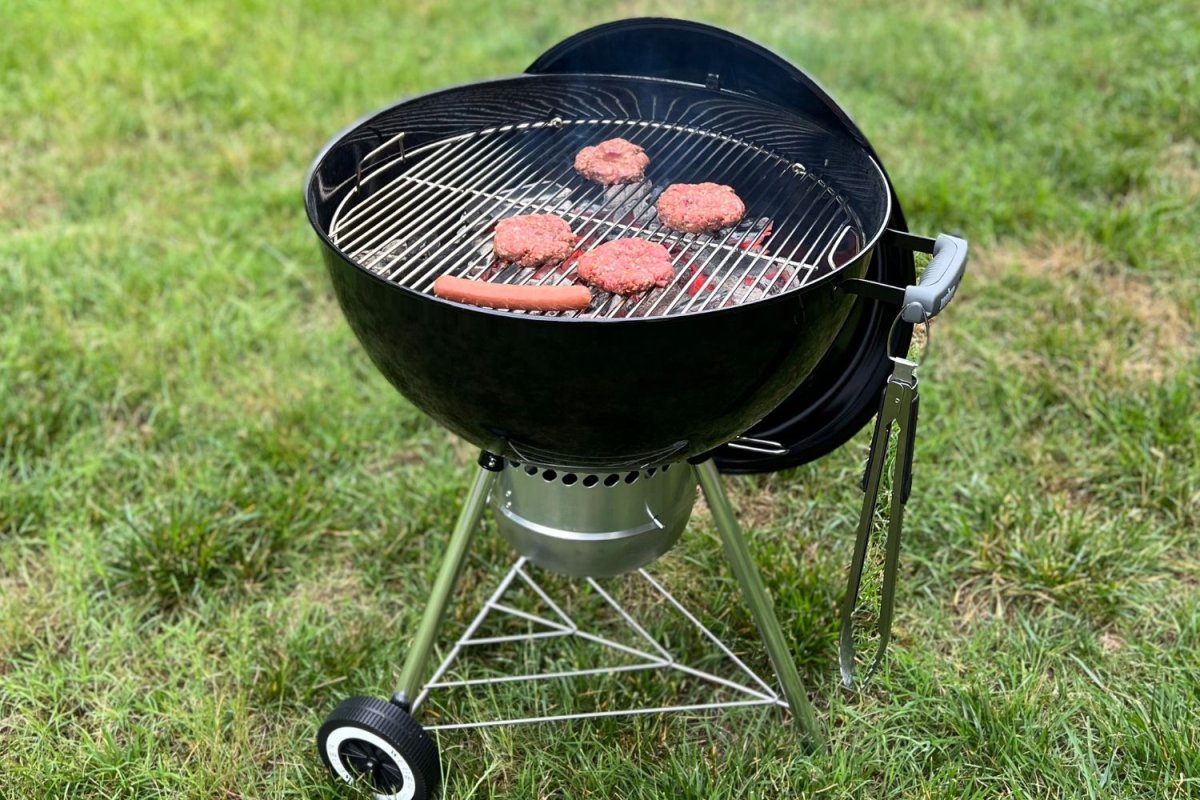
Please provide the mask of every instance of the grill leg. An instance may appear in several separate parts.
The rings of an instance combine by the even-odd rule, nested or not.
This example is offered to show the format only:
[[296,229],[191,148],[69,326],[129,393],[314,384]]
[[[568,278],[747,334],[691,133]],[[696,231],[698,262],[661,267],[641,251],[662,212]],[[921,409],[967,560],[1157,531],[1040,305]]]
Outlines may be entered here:
[[723,544],[724,551],[758,628],[790,709],[803,734],[814,747],[823,743],[823,734],[773,609],[773,605],[747,547],[732,507],[723,489],[717,469],[712,459],[693,466]]
[[488,494],[497,473],[485,466],[481,466],[460,512],[418,629],[412,641],[403,666],[398,689],[393,699],[406,710],[419,693],[426,670],[427,662],[451,596],[456,586],[485,506]]

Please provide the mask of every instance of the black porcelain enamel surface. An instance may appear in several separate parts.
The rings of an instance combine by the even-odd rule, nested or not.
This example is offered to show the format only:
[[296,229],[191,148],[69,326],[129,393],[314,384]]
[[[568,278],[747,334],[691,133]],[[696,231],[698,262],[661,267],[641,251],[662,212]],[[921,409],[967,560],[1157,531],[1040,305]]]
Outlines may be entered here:
[[[337,204],[356,179],[355,169],[362,157],[399,130],[406,130],[406,144],[419,145],[469,128],[525,118],[544,118],[555,109],[539,106],[544,84],[564,76],[510,79],[437,92],[383,110],[338,135],[316,160],[305,191],[311,224],[320,233],[325,262],[348,321],[377,367],[413,403],[449,429],[481,447],[522,460],[551,465],[617,467],[658,463],[709,452],[791,403],[788,415],[818,426],[835,427],[811,446],[813,451],[839,444],[865,422],[861,397],[869,394],[872,407],[878,397],[880,327],[895,311],[836,289],[842,278],[867,276],[911,283],[911,255],[889,247],[867,248],[837,273],[809,287],[739,307],[663,318],[630,320],[561,320],[464,307],[396,286],[361,268],[339,251],[326,234]],[[830,113],[815,121],[799,117],[798,128],[820,128],[806,161],[846,166],[847,194],[854,195],[858,158],[871,158],[842,116]],[[644,80],[612,82],[640,103],[700,94],[704,88]],[[715,89],[731,106],[743,101],[752,113],[770,114],[761,100]],[[730,471],[754,471],[754,459],[732,454]],[[806,432],[782,425],[783,432],[800,441]],[[790,146],[787,134],[774,135],[771,145]],[[903,221],[893,202],[889,224]],[[806,460],[801,447],[793,451],[791,461]],[[872,264],[873,248],[889,263]],[[863,211],[866,217],[880,213],[877,205]]]

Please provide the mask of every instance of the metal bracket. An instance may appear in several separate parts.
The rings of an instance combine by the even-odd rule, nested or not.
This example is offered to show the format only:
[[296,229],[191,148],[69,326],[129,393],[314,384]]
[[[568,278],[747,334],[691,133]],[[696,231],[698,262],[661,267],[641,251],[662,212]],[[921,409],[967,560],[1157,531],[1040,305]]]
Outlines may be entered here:
[[356,174],[356,188],[361,190],[363,176],[365,171],[376,162],[382,161],[387,155],[384,151],[394,145],[399,151],[392,156],[398,156],[402,163],[405,158],[404,140],[405,132],[401,131],[366,154],[355,166]]
[[[907,286],[896,286],[860,278],[849,278],[837,284],[837,288],[851,294],[899,306],[904,306]],[[889,228],[884,231],[884,242],[914,252],[933,254],[935,239],[914,234],[904,231]]]
[[491,472],[501,472],[504,468],[505,462],[503,458],[486,450],[481,450],[477,463],[482,468]]
[[888,228],[883,232],[888,242],[912,251],[928,254],[932,254],[936,240],[934,238],[922,236],[905,231]]
[[905,293],[905,287],[900,287],[859,278],[849,278],[838,284],[836,288],[851,294],[899,306],[903,304]]
[[739,436],[728,443],[728,447],[749,452],[763,455],[776,456],[787,455],[790,451],[779,443],[774,441],[743,436]]

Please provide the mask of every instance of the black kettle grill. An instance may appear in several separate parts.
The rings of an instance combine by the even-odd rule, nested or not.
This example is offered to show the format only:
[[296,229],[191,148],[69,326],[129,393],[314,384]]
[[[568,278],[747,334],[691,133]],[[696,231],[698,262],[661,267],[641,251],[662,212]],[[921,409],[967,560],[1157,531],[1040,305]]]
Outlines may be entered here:
[[[505,535],[522,556],[508,580],[534,566],[585,577],[636,571],[671,545],[686,522],[697,482],[703,489],[784,691],[784,700],[812,740],[819,728],[716,474],[774,471],[818,458],[851,438],[886,400],[879,427],[910,433],[916,416],[914,365],[904,360],[914,323],[925,322],[948,304],[966,267],[966,242],[949,236],[927,239],[909,234],[896,194],[870,143],[827,93],[795,66],[737,35],[701,24],[669,19],[632,19],[594,27],[551,47],[522,74],[436,91],[373,112],[335,137],[318,156],[305,183],[306,209],[344,314],[376,366],[404,396],[447,428],[481,448],[481,468],[458,523],[393,701],[351,698],[330,716],[318,737],[322,757],[337,776],[368,781],[379,797],[422,798],[440,781],[436,747],[411,715],[424,696],[425,664],[478,520],[489,497]],[[489,246],[496,221],[522,213],[556,213],[584,237],[581,249],[627,235],[661,242],[671,250],[676,276],[667,287],[628,298],[597,293],[588,309],[577,312],[517,312],[467,306],[434,296],[431,284],[442,274],[505,283],[565,284],[573,281],[573,258],[557,268],[496,264]],[[747,204],[746,220],[720,234],[679,234],[661,227],[652,211],[658,194],[670,184],[702,181],[731,184]],[[644,182],[605,189],[573,173],[572,158],[581,147],[618,136],[642,145],[651,158]],[[587,489],[618,491],[621,505],[645,504],[653,526],[605,513]],[[863,522],[843,621],[848,627],[870,526]],[[884,459],[874,455],[864,486],[872,510]],[[914,250],[934,254],[918,285],[915,279]],[[892,508],[896,537],[903,500]],[[897,460],[911,463],[910,440]]]

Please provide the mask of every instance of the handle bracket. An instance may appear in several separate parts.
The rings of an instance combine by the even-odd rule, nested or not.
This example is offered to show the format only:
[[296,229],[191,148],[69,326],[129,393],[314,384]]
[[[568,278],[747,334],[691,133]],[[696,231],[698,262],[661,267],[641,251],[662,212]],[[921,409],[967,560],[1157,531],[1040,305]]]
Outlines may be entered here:
[[964,239],[944,234],[931,238],[893,229],[886,229],[887,243],[912,251],[930,254],[934,257],[927,266],[917,284],[901,287],[860,278],[845,279],[837,287],[849,293],[901,307],[901,317],[906,322],[915,324],[930,319],[943,310],[953,297],[963,276],[967,260],[968,245]]

